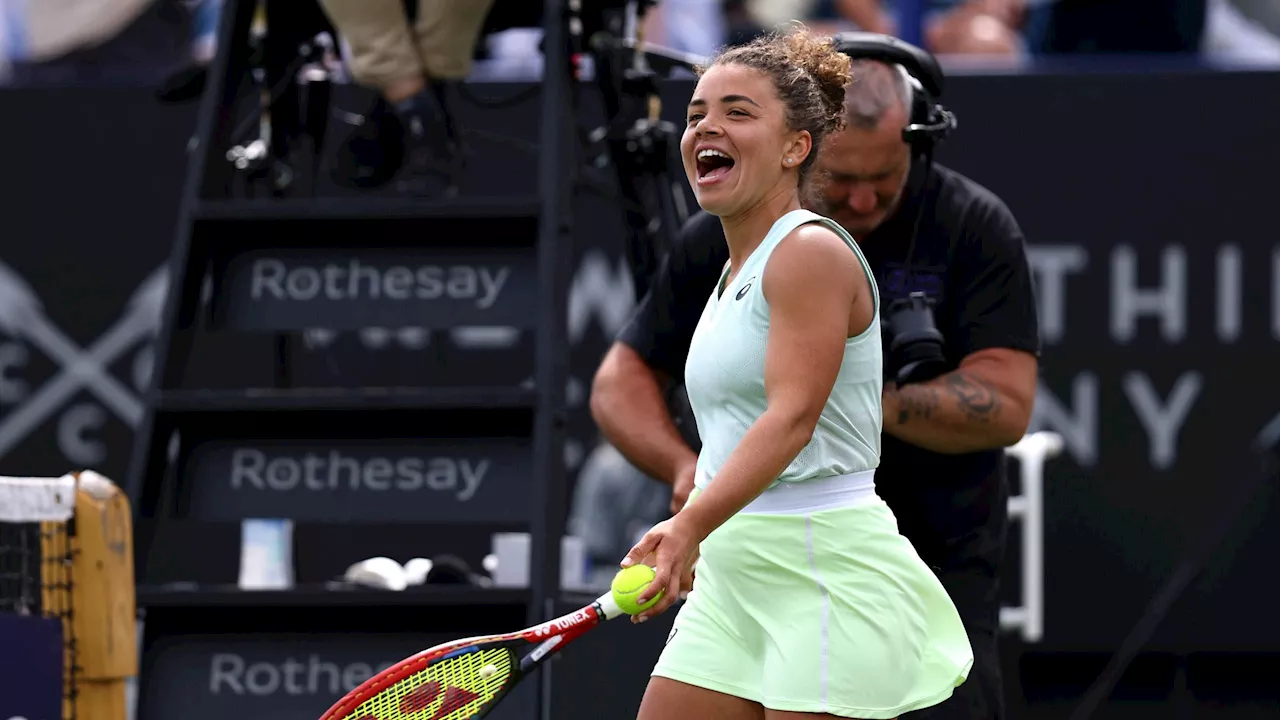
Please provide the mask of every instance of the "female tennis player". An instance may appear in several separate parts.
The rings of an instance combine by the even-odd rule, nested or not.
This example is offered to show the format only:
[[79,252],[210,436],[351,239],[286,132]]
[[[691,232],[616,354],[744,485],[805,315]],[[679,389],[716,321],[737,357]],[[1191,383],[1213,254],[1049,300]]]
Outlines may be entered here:
[[965,630],[944,588],[897,529],[896,520],[873,486],[880,455],[882,358],[877,289],[869,267],[851,236],[833,221],[802,209],[800,202],[824,139],[841,126],[850,62],[825,39],[802,31],[766,37],[717,55],[696,84],[681,145],[684,167],[701,206],[722,219],[731,260],[704,310],[688,355],[685,381],[702,443],[693,498],[677,515],[653,528],[621,562],[624,567],[646,560],[656,566],[657,576],[640,601],[664,591],[660,603],[635,618],[639,623],[667,609],[690,584],[690,569],[699,551],[697,578],[650,680],[639,714],[640,720],[783,720],[826,717],[885,719],[942,702],[965,680],[973,659]]

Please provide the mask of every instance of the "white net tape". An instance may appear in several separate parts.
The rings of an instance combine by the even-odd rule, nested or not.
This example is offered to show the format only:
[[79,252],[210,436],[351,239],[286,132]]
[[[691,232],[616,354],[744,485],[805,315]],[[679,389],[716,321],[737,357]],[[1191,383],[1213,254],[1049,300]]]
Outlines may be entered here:
[[0,523],[29,523],[51,521],[66,522],[74,515],[76,480],[71,474],[57,478],[25,478],[0,476]]

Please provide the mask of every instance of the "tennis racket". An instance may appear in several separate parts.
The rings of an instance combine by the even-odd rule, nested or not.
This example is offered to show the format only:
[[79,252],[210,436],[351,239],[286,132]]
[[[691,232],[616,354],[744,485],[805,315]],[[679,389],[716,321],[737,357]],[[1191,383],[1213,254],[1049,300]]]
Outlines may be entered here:
[[461,639],[422,651],[390,667],[356,687],[327,711],[320,720],[475,720],[485,717],[518,683],[565,646],[600,623],[624,614],[607,592],[590,604],[576,611],[518,632]]

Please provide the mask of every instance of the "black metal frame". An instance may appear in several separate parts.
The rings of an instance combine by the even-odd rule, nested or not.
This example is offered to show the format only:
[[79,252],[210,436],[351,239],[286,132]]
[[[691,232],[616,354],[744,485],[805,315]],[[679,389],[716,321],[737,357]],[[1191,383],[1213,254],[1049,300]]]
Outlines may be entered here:
[[[565,0],[545,0],[544,45],[545,67],[543,97],[539,183],[543,191],[539,218],[538,265],[541,299],[535,366],[537,377],[538,415],[535,419],[535,453],[537,494],[544,512],[534,515],[543,522],[533,525],[533,535],[543,541],[534,544],[531,566],[544,570],[532,576],[534,602],[543,605],[559,593],[560,540],[566,511],[563,453],[567,415],[565,392],[568,379],[567,326],[568,291],[572,273],[571,198],[569,180],[577,154],[561,150],[573,147],[575,118],[571,102],[571,77]],[[549,618],[551,609],[538,609]]]
[[[537,252],[540,297],[539,330],[535,348],[537,407],[534,420],[534,508],[530,526],[530,623],[554,618],[555,600],[560,594],[561,542],[567,514],[566,471],[563,452],[567,426],[566,386],[569,378],[567,343],[568,296],[572,273],[571,200],[569,180],[573,172],[575,119],[571,101],[572,81],[566,0],[544,0],[544,67],[541,121],[539,185],[542,191]],[[545,720],[550,718],[551,672],[545,669],[539,680],[539,716]]]
[[254,0],[232,0],[223,7],[218,35],[219,49],[209,69],[209,80],[202,98],[185,178],[176,240],[169,259],[169,283],[162,323],[157,334],[156,349],[151,385],[147,391],[144,415],[136,430],[128,483],[125,489],[136,514],[148,505],[146,479],[151,473],[153,440],[157,433],[156,411],[163,388],[167,386],[173,368],[185,363],[185,355],[180,348],[178,328],[189,328],[194,324],[196,303],[188,299],[187,279],[191,274],[191,241],[194,214],[203,197],[206,169],[210,167],[214,149],[222,145],[228,131],[238,83],[228,83],[230,76],[243,77],[245,71],[244,54],[235,39],[247,38],[253,15]]
[[616,4],[602,3],[586,24],[599,25],[599,31],[583,30],[591,35],[585,45],[593,57],[596,84],[600,92],[605,116],[602,156],[607,156],[621,201],[626,238],[626,256],[637,298],[647,293],[651,279],[688,215],[679,188],[684,183],[674,181],[669,169],[679,166],[679,131],[676,126],[650,114],[650,104],[656,100],[660,108],[660,72],[648,62],[659,57],[662,73],[677,67],[690,69],[695,62],[692,58],[662,57],[663,50],[637,46],[637,39],[626,36],[626,25],[644,22],[645,13],[658,3],[652,0]]

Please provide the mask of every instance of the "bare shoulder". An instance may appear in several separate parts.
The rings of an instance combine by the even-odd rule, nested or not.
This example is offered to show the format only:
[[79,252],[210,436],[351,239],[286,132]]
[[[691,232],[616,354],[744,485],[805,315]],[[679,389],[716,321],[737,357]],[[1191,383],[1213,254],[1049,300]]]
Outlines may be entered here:
[[808,223],[793,230],[774,250],[766,267],[763,280],[763,289],[767,298],[771,292],[786,292],[792,289],[807,291],[820,287],[853,291],[863,282],[864,275],[854,251],[834,230],[822,224]]

